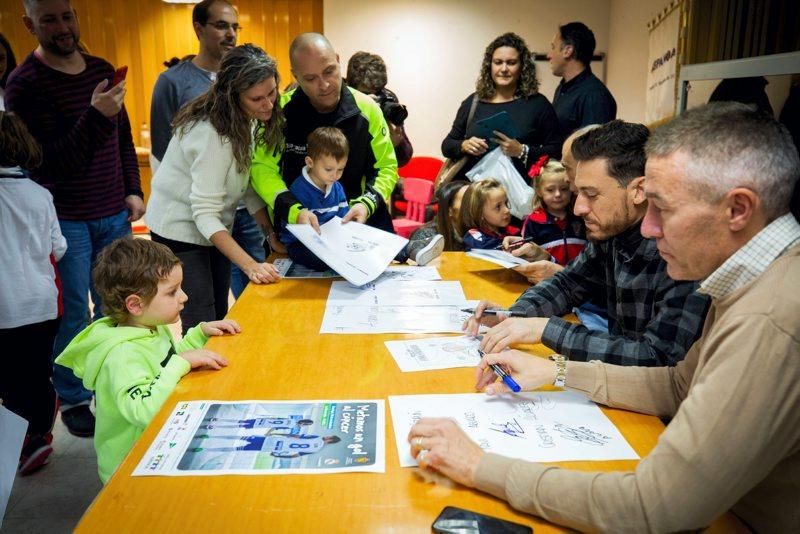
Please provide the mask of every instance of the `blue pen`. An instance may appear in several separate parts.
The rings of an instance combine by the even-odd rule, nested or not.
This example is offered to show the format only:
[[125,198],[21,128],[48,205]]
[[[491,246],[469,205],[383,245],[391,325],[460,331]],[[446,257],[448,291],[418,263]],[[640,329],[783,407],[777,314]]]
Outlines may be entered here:
[[[521,388],[509,374],[498,364],[490,364],[490,366],[494,372],[513,392],[517,393],[521,391]],[[485,354],[482,350],[478,349],[479,357],[483,358]]]

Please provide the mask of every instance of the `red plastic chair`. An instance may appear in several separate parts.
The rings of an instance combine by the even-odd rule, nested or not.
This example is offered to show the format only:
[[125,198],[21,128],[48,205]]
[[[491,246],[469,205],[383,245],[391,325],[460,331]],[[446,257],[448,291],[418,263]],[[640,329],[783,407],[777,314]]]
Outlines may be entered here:
[[[440,159],[434,157],[422,156],[416,156],[411,158],[406,165],[398,169],[398,175],[404,179],[409,178],[418,178],[434,182],[444,162]],[[407,202],[404,200],[395,200],[393,203],[394,213],[404,214],[407,209]],[[434,205],[433,209],[435,213],[438,206]]]
[[434,157],[420,156],[412,157],[406,165],[398,169],[399,176],[406,178],[422,178],[430,181],[434,181],[444,162],[440,159]]
[[405,218],[401,218],[393,219],[393,225],[396,233],[401,236],[408,238],[412,232],[424,224],[425,212],[425,207],[430,201],[433,195],[433,182],[426,180],[415,178],[406,178],[404,181],[404,197],[408,205],[407,213]]

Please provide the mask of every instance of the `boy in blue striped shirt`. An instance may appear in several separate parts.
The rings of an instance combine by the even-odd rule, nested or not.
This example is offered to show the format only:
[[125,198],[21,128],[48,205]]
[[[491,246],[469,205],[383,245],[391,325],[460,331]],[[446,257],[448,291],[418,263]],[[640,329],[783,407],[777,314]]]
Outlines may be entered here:
[[[294,180],[290,187],[290,191],[302,205],[316,215],[320,226],[335,216],[344,217],[349,208],[344,189],[338,181],[342,175],[348,159],[349,147],[346,137],[340,129],[333,127],[319,127],[309,135],[307,143],[307,154],[301,176]],[[280,235],[280,240],[286,245],[289,256],[293,261],[315,270],[325,271],[330,268],[284,227]]]

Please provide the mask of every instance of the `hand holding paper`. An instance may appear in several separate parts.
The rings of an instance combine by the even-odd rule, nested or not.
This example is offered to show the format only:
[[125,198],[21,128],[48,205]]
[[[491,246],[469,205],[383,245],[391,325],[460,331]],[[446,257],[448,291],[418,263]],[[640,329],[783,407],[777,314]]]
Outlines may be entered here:
[[357,202],[351,206],[348,212],[347,212],[342,220],[342,225],[352,220],[353,221],[364,224],[368,217],[368,211],[366,207],[363,203]]
[[315,231],[318,235],[322,233],[321,232],[317,216],[311,211],[307,209],[304,209],[299,212],[297,219],[297,224],[306,224],[310,225]]
[[521,157],[524,150],[522,144],[516,140],[503,134],[502,132],[496,130],[492,132],[494,136],[491,140],[498,145],[506,156],[518,158]]
[[440,472],[456,482],[468,487],[473,487],[477,468],[484,454],[483,450],[460,428],[456,422],[448,418],[424,418],[413,426],[408,435],[408,441],[411,446],[411,456],[418,461],[419,467],[432,469]]

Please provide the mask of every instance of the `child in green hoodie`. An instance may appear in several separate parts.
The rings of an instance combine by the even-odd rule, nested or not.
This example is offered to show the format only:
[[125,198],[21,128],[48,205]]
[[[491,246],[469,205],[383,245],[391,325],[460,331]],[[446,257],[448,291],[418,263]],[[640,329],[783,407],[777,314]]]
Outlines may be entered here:
[[94,439],[100,478],[105,484],[182,377],[192,369],[221,369],[228,362],[218,354],[202,348],[210,335],[237,334],[241,329],[234,320],[225,320],[202,323],[188,331],[183,339],[176,343],[166,325],[176,322],[187,298],[181,287],[183,276],[181,262],[168,247],[148,240],[125,237],[112,242],[99,254],[92,274],[97,291],[101,298],[104,318],[94,322],[73,339],[55,362],[70,368],[96,396],[96,429]]

